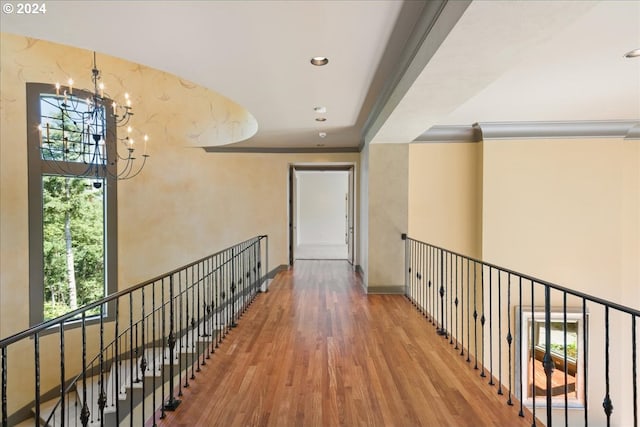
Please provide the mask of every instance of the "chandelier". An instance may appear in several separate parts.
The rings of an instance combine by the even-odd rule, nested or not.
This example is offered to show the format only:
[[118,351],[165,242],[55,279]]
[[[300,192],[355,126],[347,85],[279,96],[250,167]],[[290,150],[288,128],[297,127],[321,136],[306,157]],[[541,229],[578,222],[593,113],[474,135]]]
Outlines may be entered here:
[[[40,95],[40,114],[41,120],[39,125],[41,158],[49,162],[62,174],[95,179],[93,184],[94,188],[101,188],[103,179],[111,178],[120,180],[133,178],[138,175],[144,167],[149,156],[147,152],[148,136],[137,131],[129,124],[134,114],[131,99],[128,93],[124,93],[124,102],[118,103],[106,94],[104,84],[101,80],[101,72],[96,65],[96,55],[94,51],[92,74],[93,89],[78,89],[73,87],[73,80],[69,79],[66,86],[55,83],[55,93]],[[118,134],[118,128],[127,129],[120,138]]]

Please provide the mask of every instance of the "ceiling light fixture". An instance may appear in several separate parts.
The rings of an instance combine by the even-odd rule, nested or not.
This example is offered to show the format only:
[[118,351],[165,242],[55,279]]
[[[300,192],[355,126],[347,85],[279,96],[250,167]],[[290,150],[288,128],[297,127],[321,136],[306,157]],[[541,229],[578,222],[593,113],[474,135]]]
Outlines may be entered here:
[[315,120],[319,122],[325,122],[327,119],[324,117],[317,117]]
[[319,56],[315,56],[317,57],[313,57],[310,61],[312,65],[317,66],[323,66],[327,64],[328,64],[329,61],[327,57]]
[[319,137],[321,138],[325,138],[327,136],[326,132],[319,132]]
[[[55,162],[57,169],[74,176],[95,177],[94,188],[102,187],[102,178],[130,179],[139,174],[145,165],[148,156],[147,151],[148,136],[140,134],[142,149],[135,145],[134,130],[129,124],[133,111],[129,94],[124,93],[124,103],[118,103],[106,96],[104,83],[100,82],[102,74],[96,65],[96,55],[94,51],[93,58],[92,78],[93,89],[74,89],[73,80],[69,79],[66,87],[55,83],[55,94],[41,95],[41,122],[38,127],[40,151],[43,160]],[[126,126],[125,137],[119,138],[117,134],[117,128]],[[86,168],[78,173],[78,165]],[[136,157],[142,150],[141,158]]]
[[625,54],[624,55],[625,58],[633,58],[640,57],[640,48],[638,48],[630,51]]

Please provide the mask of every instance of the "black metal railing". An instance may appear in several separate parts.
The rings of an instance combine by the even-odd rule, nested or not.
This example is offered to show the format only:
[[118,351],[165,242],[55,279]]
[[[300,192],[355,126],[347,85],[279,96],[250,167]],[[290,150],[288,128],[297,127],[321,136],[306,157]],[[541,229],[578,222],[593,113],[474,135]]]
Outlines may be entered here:
[[112,295],[0,341],[1,370],[2,375],[1,400],[2,427],[7,427],[23,420],[30,410],[40,426],[97,425],[103,426],[156,424],[158,419],[178,406],[182,392],[211,357],[224,337],[237,322],[259,292],[267,290],[268,260],[268,236],[257,236],[158,277]]
[[638,426],[638,386],[637,369],[639,361],[636,331],[640,317],[639,310],[595,297],[411,238],[403,234],[405,242],[405,295],[435,328],[437,333],[449,340],[456,354],[466,359],[472,369],[479,370],[479,377],[488,377],[488,384],[496,387],[496,394],[505,395],[507,405],[519,405],[519,415],[523,417],[528,410],[532,417],[532,425],[601,425]]

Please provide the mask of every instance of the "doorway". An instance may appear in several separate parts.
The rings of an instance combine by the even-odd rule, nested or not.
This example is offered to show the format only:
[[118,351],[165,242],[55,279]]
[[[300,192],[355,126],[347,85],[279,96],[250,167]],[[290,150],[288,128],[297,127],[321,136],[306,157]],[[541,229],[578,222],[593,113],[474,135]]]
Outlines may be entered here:
[[340,259],[354,263],[354,188],[353,165],[291,165],[289,173],[289,261],[291,266],[298,259]]

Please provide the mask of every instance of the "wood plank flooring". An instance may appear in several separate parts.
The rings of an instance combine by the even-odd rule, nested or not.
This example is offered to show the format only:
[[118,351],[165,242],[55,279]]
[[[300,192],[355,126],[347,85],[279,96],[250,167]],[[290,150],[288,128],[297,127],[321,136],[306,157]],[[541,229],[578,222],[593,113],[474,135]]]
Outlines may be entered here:
[[518,417],[518,408],[505,405],[507,396],[500,396],[451,347],[402,295],[365,295],[359,279],[346,261],[297,261],[294,269],[279,274],[272,283],[269,292],[259,295],[198,376],[184,392],[181,405],[158,426],[426,426],[529,426],[532,420]]

